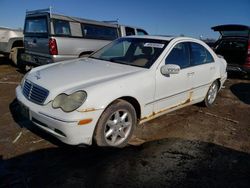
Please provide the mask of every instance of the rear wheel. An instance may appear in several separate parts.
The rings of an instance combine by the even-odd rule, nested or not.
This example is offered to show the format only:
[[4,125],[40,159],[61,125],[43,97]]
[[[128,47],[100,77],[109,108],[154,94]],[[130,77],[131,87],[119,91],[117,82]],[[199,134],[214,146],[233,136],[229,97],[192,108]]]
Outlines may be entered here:
[[215,99],[216,99],[219,88],[219,86],[218,81],[214,81],[211,85],[204,100],[204,103],[206,107],[208,107],[212,106],[215,101]]
[[98,146],[122,147],[126,146],[127,143],[131,137],[133,133],[134,129],[136,125],[136,113],[134,107],[129,103],[123,100],[117,100],[104,111],[99,120],[96,128],[94,137],[95,141]]

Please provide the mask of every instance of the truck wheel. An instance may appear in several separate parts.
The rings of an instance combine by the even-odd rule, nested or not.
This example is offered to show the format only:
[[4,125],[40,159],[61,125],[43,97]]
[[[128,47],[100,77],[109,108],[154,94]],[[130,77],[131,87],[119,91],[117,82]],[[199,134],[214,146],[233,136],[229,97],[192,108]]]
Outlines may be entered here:
[[119,148],[124,147],[125,147],[132,135],[137,122],[136,113],[134,107],[129,103],[123,100],[117,100],[105,110],[98,121],[94,136],[95,141],[98,146],[119,147]]
[[13,47],[11,50],[9,57],[9,59],[15,64],[13,65],[18,65],[18,64],[21,59],[20,60],[21,54],[22,53],[24,52],[24,48],[22,47]]

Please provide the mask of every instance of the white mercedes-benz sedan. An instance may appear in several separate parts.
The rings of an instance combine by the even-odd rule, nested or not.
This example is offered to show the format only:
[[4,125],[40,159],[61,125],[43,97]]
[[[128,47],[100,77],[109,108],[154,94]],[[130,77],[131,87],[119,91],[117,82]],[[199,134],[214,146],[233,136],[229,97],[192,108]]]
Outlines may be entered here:
[[73,145],[82,144],[90,145],[94,142],[100,146],[124,147],[132,136],[136,125],[174,110],[196,103],[202,102],[209,107],[214,103],[218,92],[227,78],[226,62],[222,57],[218,57],[204,42],[196,39],[180,37],[137,36],[118,38],[89,57],[61,62],[38,67],[33,69],[25,75],[21,83],[16,89],[16,95],[20,104],[21,114],[29,119],[35,125],[53,135],[65,143]]

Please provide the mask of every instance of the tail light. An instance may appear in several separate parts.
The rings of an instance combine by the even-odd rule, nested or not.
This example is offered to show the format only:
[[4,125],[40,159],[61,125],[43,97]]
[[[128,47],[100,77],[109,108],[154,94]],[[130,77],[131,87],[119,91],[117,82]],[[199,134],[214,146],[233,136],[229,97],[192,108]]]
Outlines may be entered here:
[[250,68],[250,41],[249,39],[248,44],[247,55],[245,63],[243,66],[249,68]]
[[56,40],[57,39],[51,38],[49,40],[49,49],[50,55],[58,55],[58,52]]

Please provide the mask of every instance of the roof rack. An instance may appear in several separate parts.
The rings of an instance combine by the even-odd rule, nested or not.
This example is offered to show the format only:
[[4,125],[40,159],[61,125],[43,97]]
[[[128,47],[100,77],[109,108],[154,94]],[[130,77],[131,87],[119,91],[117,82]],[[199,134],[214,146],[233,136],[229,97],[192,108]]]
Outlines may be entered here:
[[107,20],[101,22],[112,24],[119,24],[119,19],[115,19],[117,20],[111,20],[105,21]]
[[38,13],[42,13],[46,12],[50,14],[51,17],[52,12],[52,8],[50,5],[50,7],[46,9],[42,9],[34,10],[30,11],[26,10],[26,15],[29,15]]

